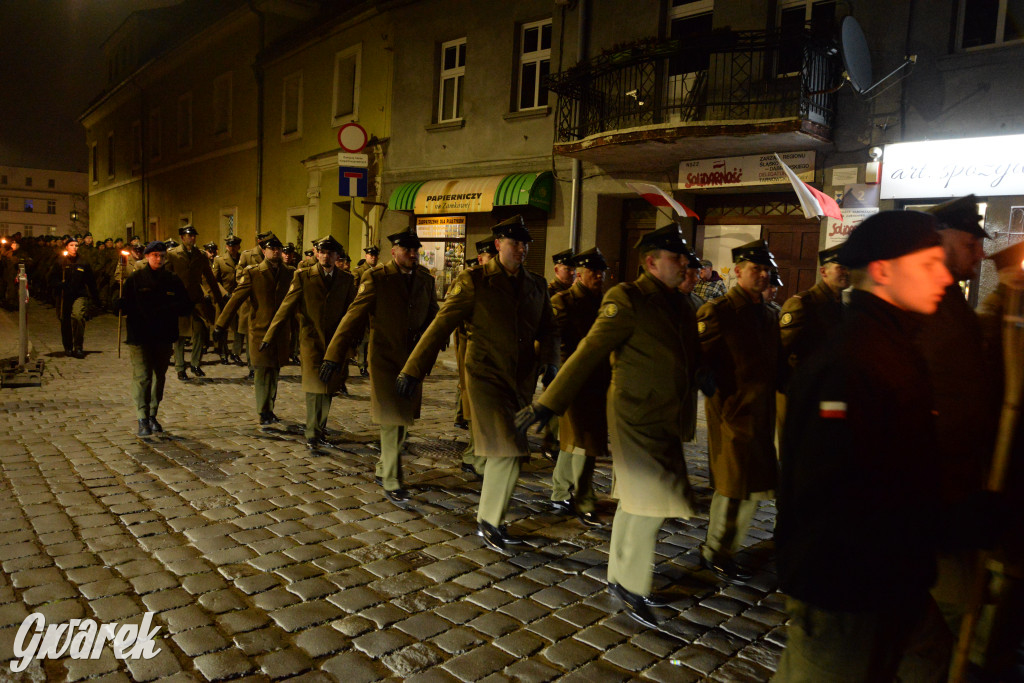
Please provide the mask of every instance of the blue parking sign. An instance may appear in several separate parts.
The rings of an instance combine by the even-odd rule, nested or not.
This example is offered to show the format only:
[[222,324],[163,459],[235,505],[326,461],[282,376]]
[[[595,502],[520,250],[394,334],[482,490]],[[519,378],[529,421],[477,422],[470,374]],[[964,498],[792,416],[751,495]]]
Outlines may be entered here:
[[367,183],[368,169],[355,167],[339,167],[339,196],[348,197],[367,197]]

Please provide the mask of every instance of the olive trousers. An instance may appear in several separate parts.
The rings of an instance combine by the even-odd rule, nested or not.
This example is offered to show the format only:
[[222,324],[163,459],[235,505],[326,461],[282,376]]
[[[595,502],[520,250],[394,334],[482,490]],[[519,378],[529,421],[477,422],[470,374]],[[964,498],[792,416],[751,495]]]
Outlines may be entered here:
[[574,498],[577,509],[582,512],[593,512],[596,508],[596,497],[593,487],[593,477],[596,465],[596,458],[587,456],[584,452],[569,452],[564,450],[559,452],[552,474],[552,501],[562,501],[569,500],[570,496]]
[[513,491],[517,482],[523,457],[491,457],[482,459],[486,460],[481,488],[477,519],[497,527],[501,527]]
[[408,427],[401,425],[380,424],[380,431],[381,435],[380,444],[381,455],[376,466],[376,476],[381,479],[384,490],[391,491],[401,488],[401,476],[400,453],[408,434]]
[[129,346],[132,369],[132,394],[136,407],[138,420],[156,416],[164,389],[166,372],[170,364],[171,342]]
[[650,517],[635,515],[624,511],[620,504],[613,519],[607,574],[608,582],[618,584],[627,590],[638,595],[647,596],[651,594],[653,575],[653,562],[658,532],[665,518],[660,517]]
[[314,393],[306,392],[306,419],[305,436],[308,441],[324,436],[332,401],[331,394]]
[[255,367],[254,383],[257,411],[260,416],[273,412],[276,399],[280,369],[275,367]]
[[702,556],[708,561],[729,559],[738,552],[750,526],[753,516],[757,509],[760,498],[735,499],[723,496],[715,491],[711,502],[706,540],[701,549]]

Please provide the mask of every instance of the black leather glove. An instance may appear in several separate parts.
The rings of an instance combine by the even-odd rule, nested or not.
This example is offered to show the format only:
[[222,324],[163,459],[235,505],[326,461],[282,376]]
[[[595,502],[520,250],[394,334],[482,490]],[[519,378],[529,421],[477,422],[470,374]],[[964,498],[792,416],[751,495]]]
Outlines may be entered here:
[[558,366],[551,364],[545,364],[540,367],[541,380],[543,388],[547,388],[557,375],[558,370]]
[[226,330],[223,328],[218,326],[214,326],[211,332],[211,338],[213,342],[219,343],[223,342],[226,337]]
[[397,395],[402,398],[410,398],[419,384],[421,380],[404,373],[399,373],[396,379],[395,388]]
[[259,344],[258,351],[262,353],[262,352],[266,352],[270,347],[269,343],[265,341],[264,341]]
[[322,362],[319,371],[319,379],[326,384],[330,381],[332,376],[338,371],[340,364],[336,362],[326,360]]
[[538,403],[535,402],[517,412],[514,419],[516,430],[520,433],[524,433],[534,424],[538,424],[538,434],[546,423],[547,424],[554,415],[554,411]]

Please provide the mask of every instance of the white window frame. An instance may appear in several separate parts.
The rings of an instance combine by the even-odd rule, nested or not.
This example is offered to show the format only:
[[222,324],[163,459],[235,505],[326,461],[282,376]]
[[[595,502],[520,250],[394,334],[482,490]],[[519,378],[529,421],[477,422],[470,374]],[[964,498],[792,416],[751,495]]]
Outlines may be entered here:
[[[282,142],[302,138],[303,120],[303,72],[299,71],[285,76],[282,80],[281,138]],[[289,130],[287,118],[288,110],[288,99],[289,87],[292,82],[297,82],[296,95],[297,100],[295,108],[296,114],[295,130]]]
[[213,136],[217,138],[230,138],[232,133],[233,111],[233,72],[229,71],[215,78],[213,82],[212,104],[213,110],[212,114]]
[[[219,230],[220,241],[223,242],[230,236],[238,234],[238,206],[222,208],[220,211]],[[229,218],[231,223],[231,230],[229,235]]]
[[[552,18],[521,24],[519,35],[519,58],[516,103],[517,111],[528,111],[548,106],[539,104],[539,96],[543,86],[540,75],[540,66],[542,62],[547,61],[550,69],[551,50],[550,46],[546,49],[540,48],[544,26],[552,27]],[[533,106],[521,107],[524,79],[523,74],[525,67],[530,64],[536,64],[536,73],[532,98]],[[526,31],[534,28],[538,29],[538,49],[529,53],[524,52]],[[551,40],[555,39],[552,34]]]
[[958,0],[957,7],[956,42],[956,50],[960,52],[971,52],[1013,45],[1024,44],[1024,38],[1015,39],[1007,41],[1002,40],[1005,29],[1006,13],[1008,4],[1007,0],[999,0],[999,4],[995,35],[996,39],[994,42],[970,47],[962,47],[964,22],[967,0]]
[[177,103],[177,148],[180,150],[188,150],[192,148],[193,142],[193,100],[191,91],[179,96]]
[[[453,103],[458,102],[465,79],[465,63],[446,70],[444,66],[444,58],[446,50],[451,47],[455,47],[458,56],[458,45],[466,46],[467,40],[464,37],[442,43],[440,51],[438,105],[437,112],[437,122],[442,123],[463,121],[461,113],[445,119],[444,106],[444,85],[446,80],[454,78]],[[468,47],[463,51],[468,61]]]
[[116,168],[114,141],[114,132],[109,130],[107,137],[107,178],[112,180],[115,176]]
[[[344,124],[358,119],[361,75],[361,60],[362,44],[358,43],[335,54],[333,84],[333,90],[331,110],[332,116],[332,127],[338,127]],[[341,84],[339,78],[341,74],[341,67],[343,63],[347,63],[353,56],[355,61],[352,89],[352,112],[338,114],[340,88]]]
[[155,108],[149,111],[148,150],[150,161],[157,161],[161,158],[162,148],[162,117],[160,108]]

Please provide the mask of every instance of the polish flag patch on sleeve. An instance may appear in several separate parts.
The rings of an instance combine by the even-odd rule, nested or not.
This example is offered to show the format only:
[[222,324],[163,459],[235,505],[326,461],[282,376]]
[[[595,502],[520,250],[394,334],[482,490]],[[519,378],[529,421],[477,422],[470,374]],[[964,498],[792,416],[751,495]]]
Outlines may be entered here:
[[822,401],[819,405],[819,417],[827,419],[845,419],[847,415],[847,403],[838,401]]

